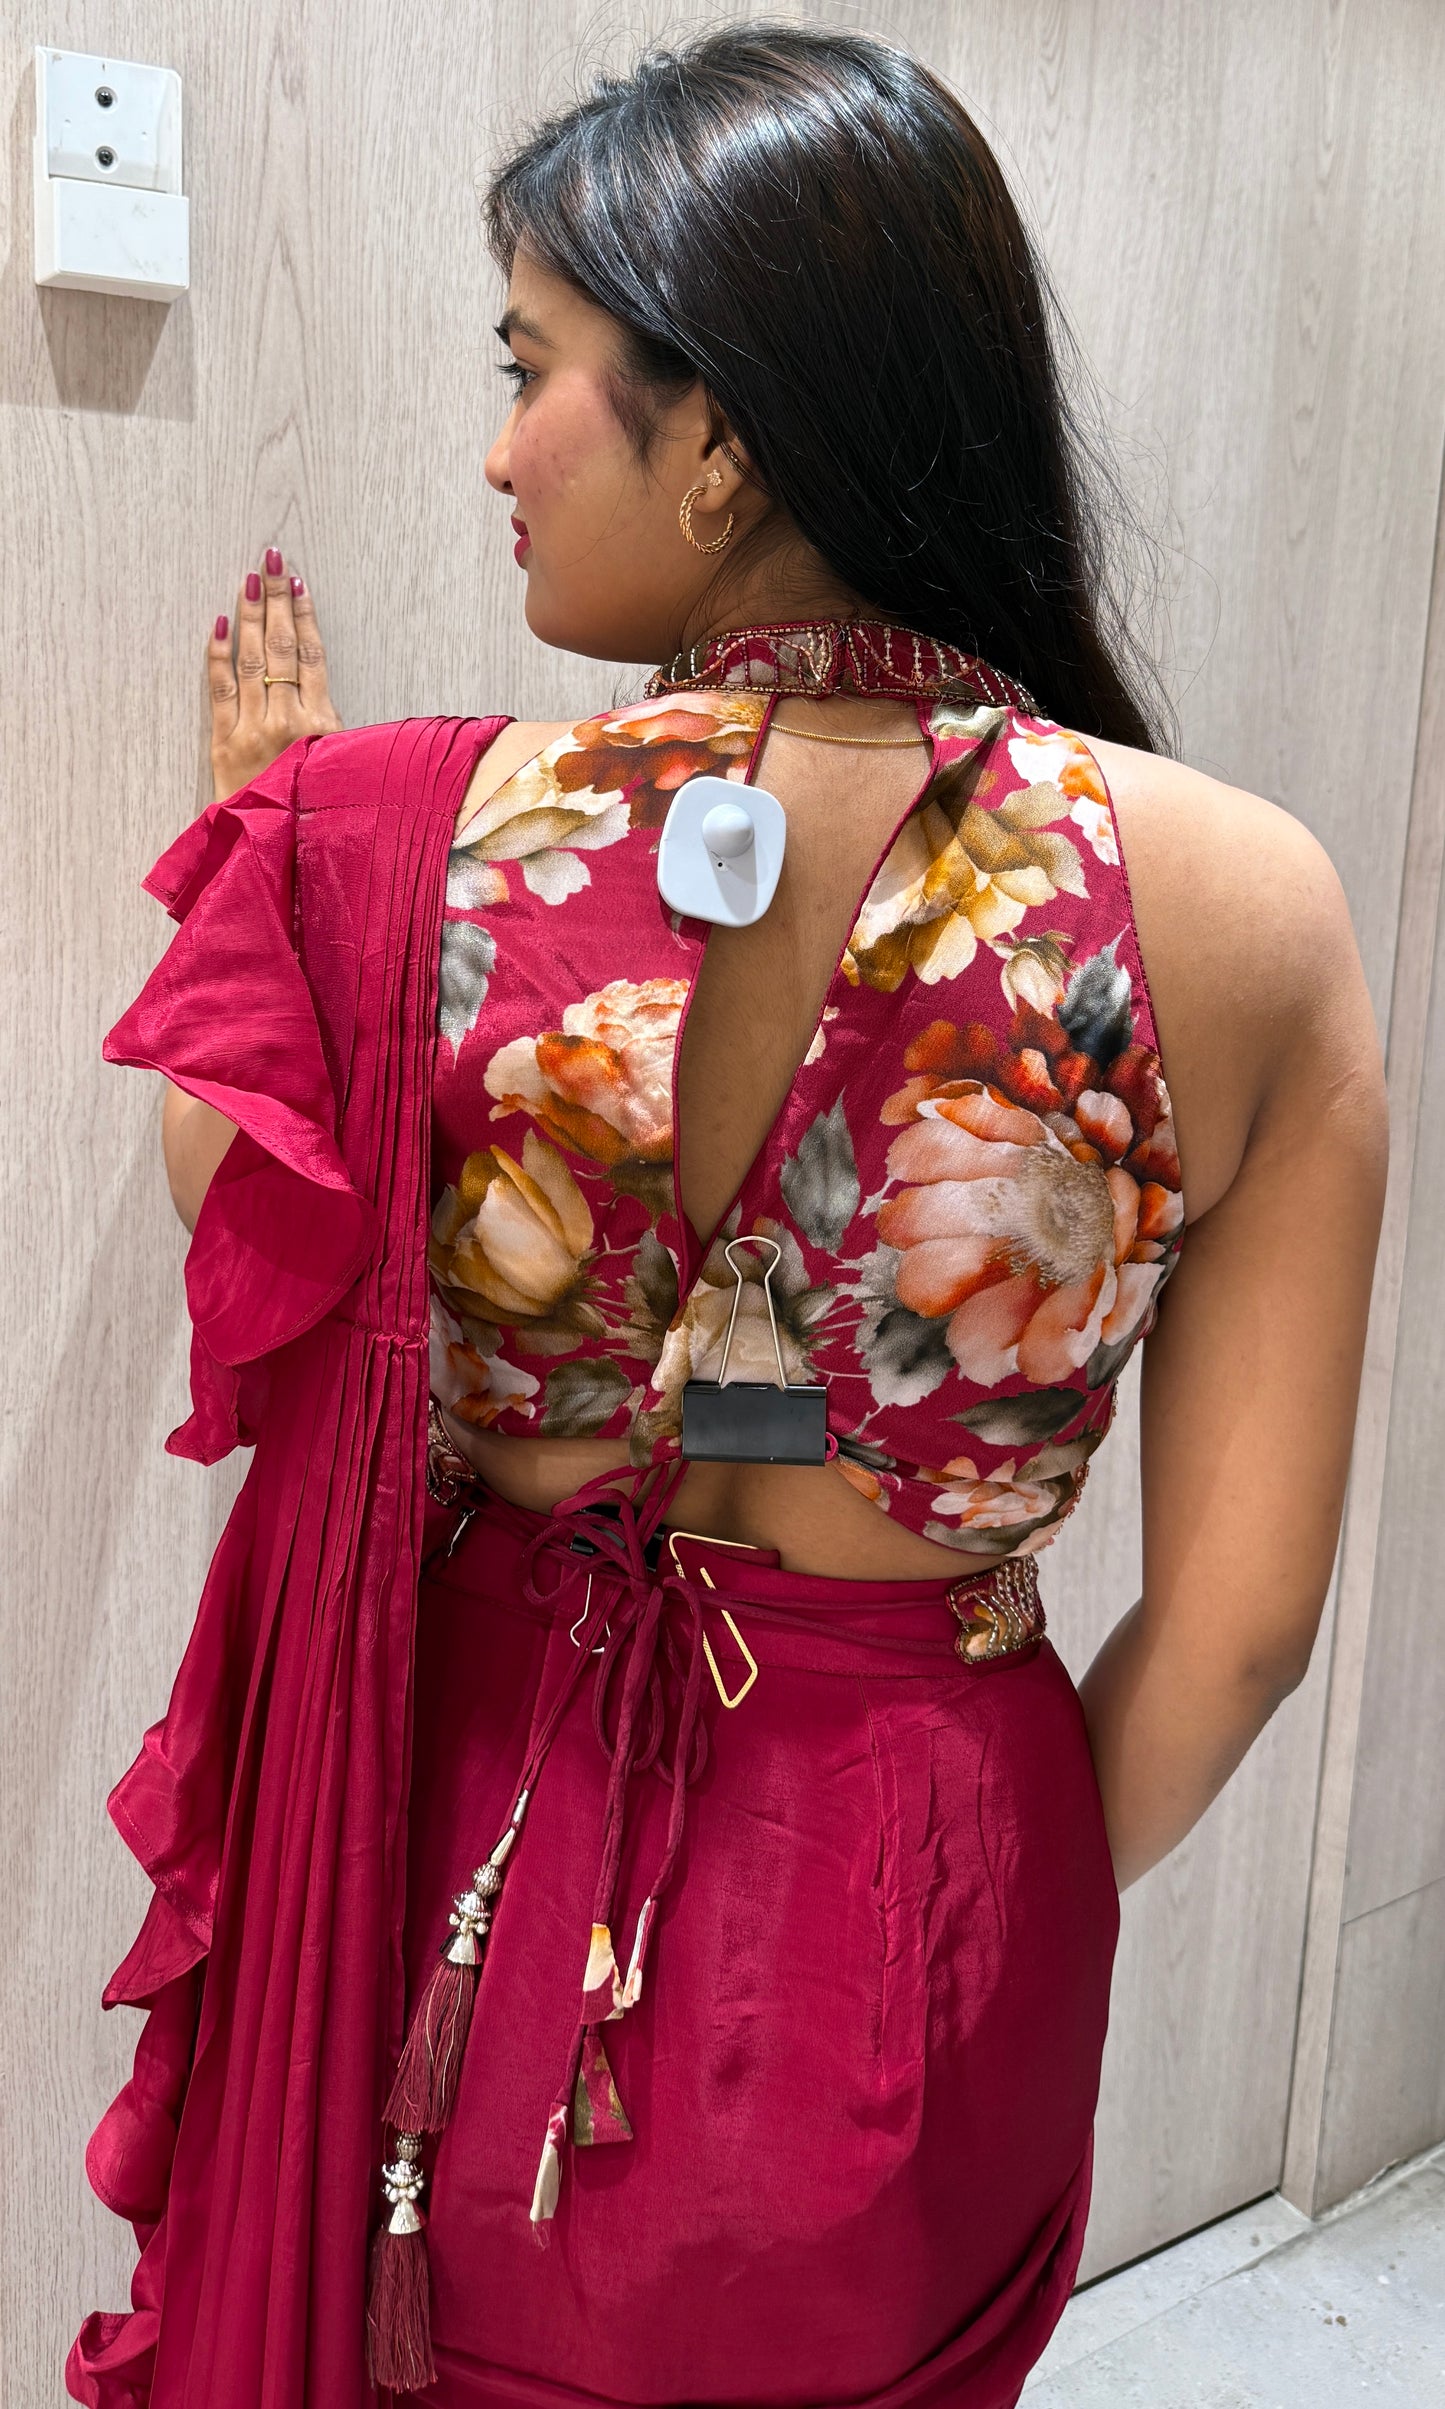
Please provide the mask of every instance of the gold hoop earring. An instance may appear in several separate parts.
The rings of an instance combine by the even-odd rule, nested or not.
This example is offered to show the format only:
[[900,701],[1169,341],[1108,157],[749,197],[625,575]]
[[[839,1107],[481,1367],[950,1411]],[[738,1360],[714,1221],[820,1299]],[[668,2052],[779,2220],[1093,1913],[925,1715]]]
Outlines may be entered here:
[[692,522],[693,509],[696,499],[710,487],[720,485],[722,481],[720,472],[713,470],[684,496],[679,512],[679,524],[685,540],[700,553],[711,554],[721,551],[731,539],[734,531],[734,514],[730,512],[725,526],[719,536],[710,542],[702,543],[695,535]]

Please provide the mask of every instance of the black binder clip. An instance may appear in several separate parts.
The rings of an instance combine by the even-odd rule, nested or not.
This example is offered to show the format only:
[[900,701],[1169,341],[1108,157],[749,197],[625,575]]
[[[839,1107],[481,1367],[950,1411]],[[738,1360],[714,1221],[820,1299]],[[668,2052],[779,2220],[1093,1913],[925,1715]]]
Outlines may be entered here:
[[[821,1466],[836,1452],[827,1429],[827,1390],[824,1384],[788,1384],[770,1284],[783,1252],[775,1240],[762,1236],[734,1238],[723,1250],[737,1284],[725,1336],[718,1381],[689,1380],[682,1389],[681,1455],[692,1461],[780,1463]],[[777,1382],[726,1381],[727,1366],[743,1289],[743,1273],[734,1260],[733,1248],[744,1245],[771,1248],[772,1259],[762,1279],[778,1373]]]

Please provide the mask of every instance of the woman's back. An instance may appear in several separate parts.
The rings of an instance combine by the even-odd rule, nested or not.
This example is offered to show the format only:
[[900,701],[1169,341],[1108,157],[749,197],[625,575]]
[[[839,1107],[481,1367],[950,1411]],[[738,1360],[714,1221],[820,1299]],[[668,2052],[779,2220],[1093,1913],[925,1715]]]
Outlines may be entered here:
[[[1172,1478],[1207,1484],[1223,1443],[1209,1435],[1216,1414],[1229,1422],[1229,1452],[1262,1464],[1289,1403],[1266,1384],[1252,1388],[1259,1429],[1248,1431],[1249,1394],[1235,1379],[1251,1331],[1284,1310],[1303,1248],[1339,1242],[1307,1207],[1313,1177],[1328,1186],[1339,1169],[1339,1139],[1320,1114],[1321,1094],[1357,1084],[1356,1134],[1366,1158],[1383,1140],[1370,1090],[1376,1055],[1367,999],[1337,878],[1317,844],[1282,812],[1183,766],[1096,740],[1091,752],[1076,741],[1062,824],[1076,801],[1110,852],[1088,777],[1091,758],[1107,773],[1123,846],[1122,910],[1132,905],[1172,1105],[1186,1225],[1229,1199],[1237,1260],[1208,1282],[1207,1321],[1229,1326],[1199,1340],[1220,1373],[1216,1390],[1189,1353],[1188,1398],[1169,1410],[1156,1364],[1157,1426],[1178,1442]],[[676,1120],[681,1209],[694,1234],[715,1229],[755,1159],[811,1042],[828,1042],[819,1009],[871,874],[928,768],[917,746],[857,749],[769,735],[753,768],[788,811],[788,860],[773,908],[751,929],[713,931],[696,975],[677,1061]],[[786,1549],[788,1560],[811,1572],[929,1571],[942,1560],[936,1540],[873,1510],[888,1491],[860,1449],[849,1486],[827,1469],[695,1466],[674,1511],[679,1523]],[[453,1436],[502,1495],[545,1507],[627,1455],[625,1440],[507,1435],[453,1417]],[[945,1482],[960,1547],[971,1535],[984,1559],[1054,1518],[1012,1481]],[[480,761],[459,821],[459,844],[486,801],[527,762],[571,734],[565,723],[514,723]],[[911,729],[907,706],[836,700],[825,709],[791,700],[777,715],[783,724],[895,743]],[[1260,1509],[1275,1532],[1281,1579],[1308,1580],[1320,1540],[1309,1488],[1284,1484]],[[999,961],[986,953],[972,972],[977,1006],[958,996],[964,973],[934,986],[938,1017],[965,1021],[998,1005]],[[1290,1351],[1301,1384],[1316,1353],[1324,1371],[1338,1343],[1327,1300],[1339,1291],[1323,1261],[1310,1328]],[[1065,897],[1020,913],[1002,896],[1010,946],[1077,910]],[[1013,974],[1014,992],[1048,1000],[1048,938]],[[1089,883],[1108,882],[1110,866],[1072,825]],[[1304,1211],[1279,1212],[1280,1177],[1287,1177]],[[969,1460],[985,1475],[1006,1461],[997,1447]],[[1252,1131],[1266,1151],[1240,1182]],[[841,1002],[844,1015],[869,992],[853,987]],[[1041,749],[1041,768],[1065,774]],[[966,1431],[951,1456],[968,1457]]]

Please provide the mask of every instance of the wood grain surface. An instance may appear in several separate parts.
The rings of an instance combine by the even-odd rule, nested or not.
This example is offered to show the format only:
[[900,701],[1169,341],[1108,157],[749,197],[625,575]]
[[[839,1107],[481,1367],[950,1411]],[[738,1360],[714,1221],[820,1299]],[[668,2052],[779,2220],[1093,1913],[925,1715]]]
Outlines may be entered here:
[[[160,1442],[185,1409],[182,1251],[156,1156],[157,1099],[144,1080],[101,1070],[99,1041],[164,941],[138,875],[205,797],[201,637],[266,542],[278,542],[319,593],[341,709],[352,722],[426,711],[572,712],[614,692],[616,672],[540,651],[524,628],[504,513],[481,471],[502,402],[474,179],[529,114],[565,99],[586,64],[673,25],[748,13],[739,7],[443,6],[248,0],[226,11],[161,0],[12,0],[0,32],[6,150],[0,181],[0,720],[12,870],[5,884],[7,988],[3,1468],[7,1520],[3,2022],[9,2180],[0,2188],[6,2399],[58,2405],[62,2352],[85,2309],[125,2302],[132,2246],[83,2185],[83,2140],[128,2067],[136,2019],[102,2019],[97,1994],[143,1909],[142,1884],[103,1819],[103,1796],[162,1707],[235,1474],[174,1464]],[[1321,834],[1349,889],[1378,1010],[1402,994],[1396,948],[1434,940],[1401,905],[1445,410],[1445,148],[1438,140],[1445,19],[1435,0],[929,0],[810,9],[908,41],[953,79],[995,140],[1047,253],[1161,548],[1161,626],[1189,759],[1277,798]],[[1328,1663],[1318,1665],[1192,1841],[1128,1899],[1105,2091],[1090,2269],[1114,2263],[1272,2186],[1281,2166]],[[193,290],[173,307],[35,290],[31,252],[32,44],[41,41],[175,66],[184,79]],[[1044,1574],[1056,1634],[1077,1670],[1135,1589],[1137,1497],[1128,1437],[1120,1432]],[[1424,1615],[1436,1555],[1416,1501],[1431,1468],[1405,1412],[1387,1511],[1416,1533],[1400,1589]],[[1403,1312],[1423,1313],[1439,1251],[1436,1173],[1411,1230]],[[1372,1823],[1367,1854],[1386,1886],[1415,1862],[1395,1834]],[[1427,1394],[1439,1359],[1419,1345],[1399,1375]]]

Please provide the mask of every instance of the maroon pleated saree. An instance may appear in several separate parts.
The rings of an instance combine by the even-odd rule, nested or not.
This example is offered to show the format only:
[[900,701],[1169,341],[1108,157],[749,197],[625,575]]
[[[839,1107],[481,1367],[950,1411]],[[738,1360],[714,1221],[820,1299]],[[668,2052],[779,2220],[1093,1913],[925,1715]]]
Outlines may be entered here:
[[182,926],[168,953],[106,1044],[107,1059],[158,1070],[238,1123],[239,1133],[207,1195],[187,1261],[194,1411],[169,1447],[206,1464],[251,1441],[256,1454],[212,1565],[168,1710],[109,1802],[116,1825],[155,1886],[143,1927],[105,1997],[149,2009],[131,2079],[93,2136],[87,2166],[100,2198],[134,2223],[141,2246],[130,2314],[88,2317],[66,2367],[72,2397],[101,2409],[290,2409],[303,2400],[356,2409],[373,2399],[363,2365],[363,2284],[380,2111],[402,2024],[401,1903],[412,1646],[423,1501],[427,1326],[425,1251],[430,1090],[445,852],[471,767],[502,722],[417,719],[293,745],[249,788],[207,811],[164,856],[146,883]]

